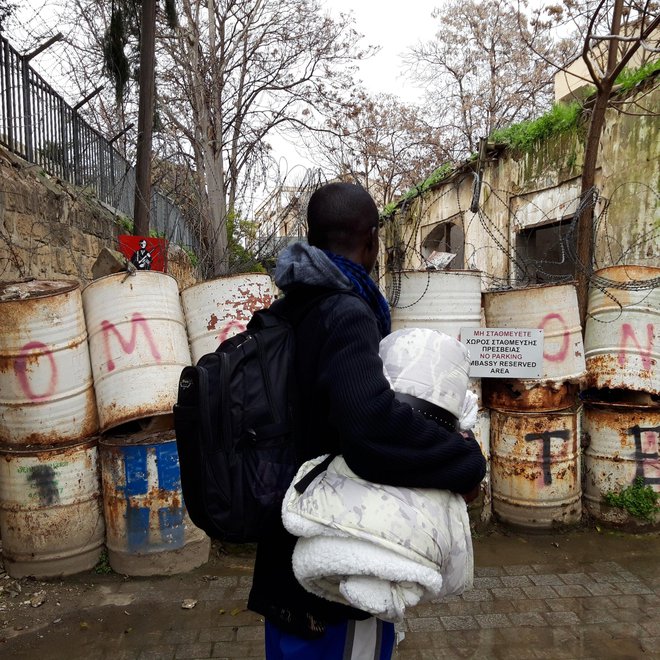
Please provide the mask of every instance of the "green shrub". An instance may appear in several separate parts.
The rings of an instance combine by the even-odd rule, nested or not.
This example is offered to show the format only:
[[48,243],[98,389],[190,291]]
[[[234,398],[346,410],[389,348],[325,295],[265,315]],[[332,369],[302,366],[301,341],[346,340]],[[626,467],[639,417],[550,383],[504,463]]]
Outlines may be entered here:
[[645,485],[642,477],[637,477],[631,485],[619,491],[608,492],[604,496],[605,503],[611,506],[626,510],[631,516],[651,522],[660,510],[659,499],[660,501],[660,493],[655,492],[651,486]]

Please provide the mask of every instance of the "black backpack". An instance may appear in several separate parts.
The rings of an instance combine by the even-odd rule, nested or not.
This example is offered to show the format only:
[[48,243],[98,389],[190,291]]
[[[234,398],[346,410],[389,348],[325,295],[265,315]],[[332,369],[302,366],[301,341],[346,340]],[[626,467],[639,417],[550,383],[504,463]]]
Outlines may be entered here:
[[234,543],[255,542],[274,514],[278,515],[284,495],[298,467],[295,446],[295,409],[297,394],[293,372],[295,335],[293,328],[316,303],[338,291],[325,291],[295,307],[289,306],[290,300],[276,301],[270,308],[256,312],[244,332],[222,342],[215,352],[202,356],[196,366],[185,367],[180,377],[177,402],[173,409],[183,498],[192,522],[213,538]]

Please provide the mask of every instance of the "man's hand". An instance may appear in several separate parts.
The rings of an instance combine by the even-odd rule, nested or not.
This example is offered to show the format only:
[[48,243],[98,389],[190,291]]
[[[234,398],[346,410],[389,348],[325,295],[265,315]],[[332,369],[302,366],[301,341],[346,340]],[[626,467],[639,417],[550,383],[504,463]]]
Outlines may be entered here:
[[478,497],[480,489],[480,485],[476,485],[472,490],[467,493],[461,494],[466,503],[470,503]]

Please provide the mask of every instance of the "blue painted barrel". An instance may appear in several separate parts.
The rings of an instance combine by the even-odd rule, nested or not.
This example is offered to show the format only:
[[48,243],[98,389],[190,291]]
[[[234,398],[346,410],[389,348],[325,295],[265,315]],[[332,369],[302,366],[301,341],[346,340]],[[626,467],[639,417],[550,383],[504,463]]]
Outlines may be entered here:
[[208,562],[210,541],[206,534],[191,523],[182,496],[179,463],[175,437],[172,431],[155,433],[142,433],[104,438],[99,443],[102,473],[104,508],[106,523],[106,542],[110,564],[115,572],[128,575],[166,575],[184,572]]

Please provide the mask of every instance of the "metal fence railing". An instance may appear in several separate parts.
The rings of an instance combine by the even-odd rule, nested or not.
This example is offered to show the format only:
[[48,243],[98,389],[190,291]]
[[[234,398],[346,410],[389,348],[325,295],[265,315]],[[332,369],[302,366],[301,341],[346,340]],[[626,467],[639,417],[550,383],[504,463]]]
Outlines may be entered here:
[[[135,169],[113,145],[96,130],[83,120],[76,107],[71,107],[29,64],[29,60],[18,53],[4,36],[0,35],[0,143],[29,162],[36,164],[52,175],[92,191],[98,199],[109,205],[125,216],[132,218],[135,187]],[[164,235],[170,241],[195,248],[197,240],[178,207],[158,190],[153,190],[151,204],[151,228]]]

